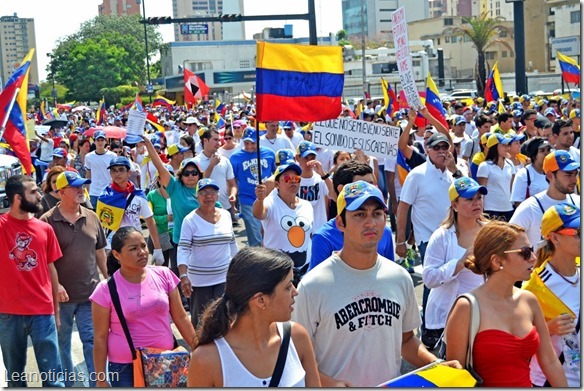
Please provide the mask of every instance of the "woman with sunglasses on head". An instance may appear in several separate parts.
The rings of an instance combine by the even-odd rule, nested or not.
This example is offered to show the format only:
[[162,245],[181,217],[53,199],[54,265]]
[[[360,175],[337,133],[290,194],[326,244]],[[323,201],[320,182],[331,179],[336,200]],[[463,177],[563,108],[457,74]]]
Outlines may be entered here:
[[483,283],[482,277],[473,273],[465,267],[465,262],[468,257],[473,254],[473,244],[480,229],[488,222],[483,213],[483,202],[487,189],[469,177],[463,177],[455,180],[449,189],[449,196],[451,203],[448,216],[431,236],[426,250],[422,277],[425,285],[431,289],[425,312],[426,329],[422,336],[422,342],[430,349],[435,347],[443,333],[449,311],[456,299],[459,295],[470,291]]
[[294,262],[294,267],[300,268],[307,264],[313,228],[314,216],[313,208],[309,201],[300,199],[297,195],[300,184],[302,169],[296,162],[279,165],[274,174],[276,188],[267,195],[266,186],[262,184],[256,186],[255,194],[257,198],[253,204],[253,216],[261,221],[264,234],[263,243],[264,247],[280,250],[290,256]]
[[219,148],[218,153],[223,156],[229,159],[232,154],[238,149],[238,145],[235,142],[233,132],[231,128],[226,128],[223,139],[225,143]]
[[[555,352],[558,357],[567,377],[569,387],[581,387],[580,376],[580,297],[581,289],[579,265],[576,258],[580,256],[581,245],[580,226],[580,207],[566,203],[560,203],[549,208],[542,217],[541,232],[546,241],[545,245],[538,250],[536,267],[529,281],[523,285],[523,289],[532,291],[536,296],[542,308]],[[549,385],[537,359],[533,358],[531,362],[531,378],[534,386],[544,387]]]
[[219,195],[219,186],[211,179],[202,179],[197,183],[196,194],[200,206],[185,217],[182,224],[180,240],[178,248],[178,267],[181,280],[181,289],[185,297],[190,298],[190,311],[192,324],[196,327],[206,305],[224,293],[227,269],[232,258],[238,251],[229,211],[216,206]]
[[[465,266],[474,273],[484,276],[485,283],[471,291],[477,301],[480,314],[480,320],[473,346],[473,368],[482,379],[484,387],[531,387],[530,370],[530,359],[535,354],[548,381],[555,387],[566,387],[567,383],[565,374],[552,346],[549,334],[541,308],[533,293],[514,287],[514,283],[519,280],[528,280],[533,270],[536,259],[524,229],[517,225],[499,221],[493,221],[486,224],[479,232],[473,244],[473,254],[465,262]],[[467,364],[466,357],[468,346],[471,306],[468,300],[456,300],[448,319],[445,330],[446,348],[446,359],[459,361],[465,368]]]
[[[107,259],[108,274],[114,279],[121,307],[135,348],[150,347],[170,350],[174,348],[173,332],[171,328],[171,319],[184,340],[192,349],[196,343],[196,333],[182,305],[178,290],[179,279],[167,268],[148,264],[148,248],[141,231],[130,225],[117,230],[111,241],[111,250]],[[97,387],[132,387],[134,383],[132,356],[128,342],[113,304],[107,278],[101,281],[91,296],[94,327],[94,359],[97,376]]]
[[234,257],[227,271],[225,293],[206,308],[198,332],[198,345],[192,353],[187,382],[187,387],[320,387],[320,380],[312,344],[306,329],[296,322],[290,322],[290,337],[279,383],[271,384],[280,350],[283,345],[284,323],[290,320],[294,302],[294,297],[298,294],[293,284],[293,261],[280,251],[259,247],[245,247]]

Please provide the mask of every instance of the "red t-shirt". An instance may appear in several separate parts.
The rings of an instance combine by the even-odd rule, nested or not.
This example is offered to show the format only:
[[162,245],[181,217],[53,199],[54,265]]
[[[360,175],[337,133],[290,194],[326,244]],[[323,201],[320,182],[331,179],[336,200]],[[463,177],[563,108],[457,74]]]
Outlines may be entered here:
[[48,264],[58,260],[62,255],[55,233],[50,225],[35,218],[28,220],[17,220],[7,213],[0,216],[0,254],[4,254],[0,258],[0,313],[20,315],[50,315],[54,313],[52,285],[48,268]]

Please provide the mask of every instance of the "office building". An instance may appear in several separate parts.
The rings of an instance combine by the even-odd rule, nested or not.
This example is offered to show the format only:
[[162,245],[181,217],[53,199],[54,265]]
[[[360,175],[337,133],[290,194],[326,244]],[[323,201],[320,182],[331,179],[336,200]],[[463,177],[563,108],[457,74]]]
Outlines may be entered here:
[[101,17],[101,15],[140,15],[140,3],[135,0],[103,0],[102,4],[98,5],[98,13]]
[[[0,71],[1,83],[3,86],[18,67],[31,48],[36,48],[35,35],[34,19],[30,18],[19,18],[16,13],[11,16],[4,16],[0,17]],[[30,68],[29,79],[29,84],[39,84],[39,79],[37,56],[37,52],[35,51]]]

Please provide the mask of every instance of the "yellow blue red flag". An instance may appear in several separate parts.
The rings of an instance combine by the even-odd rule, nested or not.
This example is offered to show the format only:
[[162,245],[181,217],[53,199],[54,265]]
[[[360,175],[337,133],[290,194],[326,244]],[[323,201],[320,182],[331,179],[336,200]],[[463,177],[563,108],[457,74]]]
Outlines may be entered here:
[[498,69],[498,62],[496,62],[493,67],[486,81],[484,97],[487,102],[496,101],[504,98],[504,92]]
[[576,61],[572,58],[562,54],[558,50],[557,54],[557,58],[559,62],[563,78],[566,83],[570,83],[579,84],[580,82],[580,67]]
[[261,122],[285,120],[310,122],[337,118],[341,112],[341,99],[344,82],[344,72],[342,54],[342,48],[338,46],[316,46],[262,42],[257,42],[256,84],[256,119]]
[[459,369],[437,364],[430,364],[382,384],[378,387],[392,388],[396,387],[400,388],[437,387],[473,387],[477,384],[477,380],[465,369]]

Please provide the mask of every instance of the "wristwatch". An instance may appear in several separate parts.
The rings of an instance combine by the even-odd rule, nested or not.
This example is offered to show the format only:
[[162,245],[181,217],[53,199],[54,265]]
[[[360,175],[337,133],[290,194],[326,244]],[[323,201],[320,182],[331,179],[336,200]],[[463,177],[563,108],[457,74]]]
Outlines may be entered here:
[[185,273],[183,274],[182,274],[178,277],[181,279],[189,276],[187,275],[189,274]]
[[453,176],[453,177],[457,179],[463,176],[462,172],[458,169],[452,174]]

